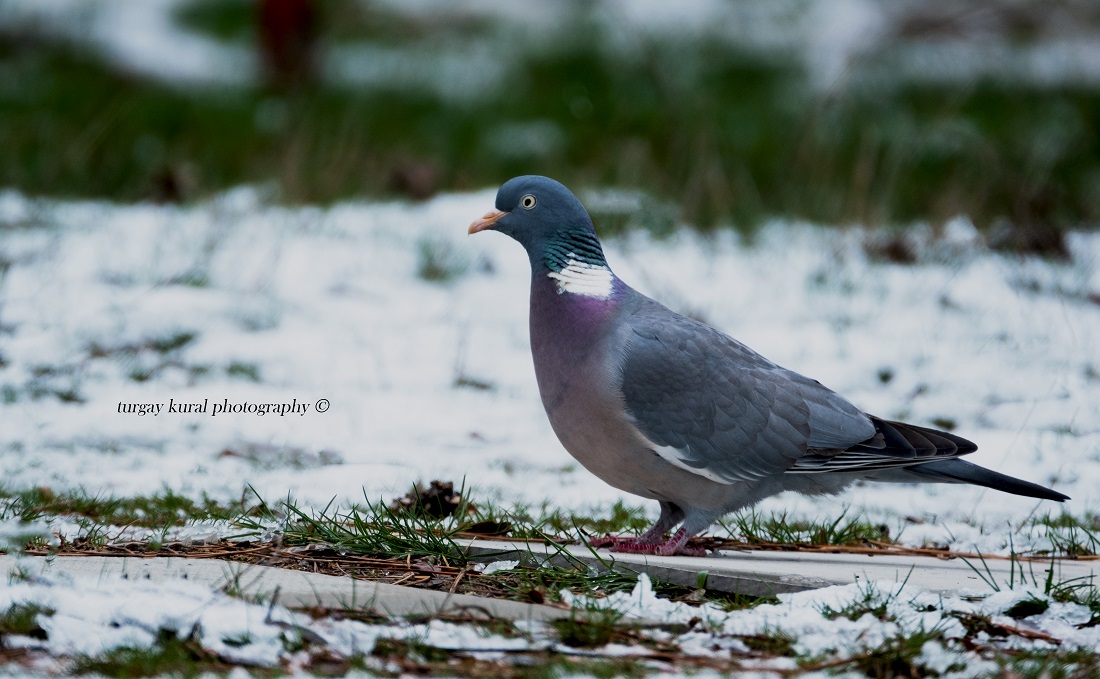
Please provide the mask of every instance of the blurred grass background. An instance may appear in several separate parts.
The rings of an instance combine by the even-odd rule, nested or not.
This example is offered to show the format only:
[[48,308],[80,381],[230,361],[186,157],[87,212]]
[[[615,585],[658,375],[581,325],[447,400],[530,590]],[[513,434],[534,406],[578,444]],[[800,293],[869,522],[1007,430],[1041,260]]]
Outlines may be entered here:
[[[1100,222],[1100,89],[1088,82],[1040,83],[981,77],[967,82],[853,79],[827,91],[813,85],[803,60],[706,37],[680,40],[634,34],[628,51],[608,49],[609,38],[586,3],[572,3],[551,48],[509,38],[507,26],[470,17],[408,15],[379,4],[330,0],[312,3],[309,29],[301,35],[313,42],[289,72],[270,74],[247,87],[182,87],[126,72],[85,46],[42,38],[28,30],[0,32],[0,185],[38,195],[135,200],[186,201],[242,183],[273,183],[280,201],[322,203],[364,195],[426,198],[439,191],[493,187],[515,174],[548,174],[571,186],[636,188],[668,208],[653,229],[680,218],[703,229],[722,224],[748,229],[768,217],[783,216],[825,223],[905,224],[915,221],[941,222],[961,213],[1017,249],[1058,252],[1057,233]],[[479,42],[495,45],[494,58],[506,62],[504,83],[458,98],[396,81],[357,88],[321,77],[324,49],[337,45],[370,45],[430,51]],[[174,13],[180,26],[228,44],[263,45],[265,26],[254,0],[191,0]],[[1025,42],[1033,29],[1025,14],[1009,27]]]

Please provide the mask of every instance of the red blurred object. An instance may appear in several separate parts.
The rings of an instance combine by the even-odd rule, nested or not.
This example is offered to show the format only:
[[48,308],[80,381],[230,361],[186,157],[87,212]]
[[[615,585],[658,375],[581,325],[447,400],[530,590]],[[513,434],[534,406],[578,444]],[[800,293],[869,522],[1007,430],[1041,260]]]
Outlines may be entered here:
[[261,56],[266,82],[275,89],[287,89],[310,84],[316,76],[318,55],[317,51],[319,14],[316,0],[259,0],[258,16]]

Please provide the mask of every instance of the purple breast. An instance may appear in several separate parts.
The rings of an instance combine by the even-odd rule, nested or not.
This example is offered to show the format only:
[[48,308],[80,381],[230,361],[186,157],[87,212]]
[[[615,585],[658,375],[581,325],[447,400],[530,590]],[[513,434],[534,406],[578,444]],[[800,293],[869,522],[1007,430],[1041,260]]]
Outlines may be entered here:
[[567,292],[559,294],[556,282],[545,276],[538,276],[532,281],[530,312],[530,330],[532,353],[537,377],[544,405],[551,416],[570,391],[589,390],[606,381],[608,366],[608,339],[624,293],[622,284],[616,279],[613,294],[605,299]]

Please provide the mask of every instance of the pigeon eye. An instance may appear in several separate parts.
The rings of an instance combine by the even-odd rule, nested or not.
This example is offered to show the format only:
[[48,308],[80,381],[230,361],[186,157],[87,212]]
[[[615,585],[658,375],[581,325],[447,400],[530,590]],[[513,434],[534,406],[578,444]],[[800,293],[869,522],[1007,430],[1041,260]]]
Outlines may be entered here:
[[533,208],[536,204],[536,198],[531,194],[527,194],[521,198],[520,204],[524,209],[529,210]]

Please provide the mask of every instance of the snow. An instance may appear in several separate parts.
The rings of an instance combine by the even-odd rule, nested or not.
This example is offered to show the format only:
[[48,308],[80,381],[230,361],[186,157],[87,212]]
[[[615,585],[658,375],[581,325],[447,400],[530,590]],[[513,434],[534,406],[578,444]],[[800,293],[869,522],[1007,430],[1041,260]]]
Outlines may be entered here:
[[45,521],[38,520],[26,522],[15,518],[0,520],[0,550],[6,551],[13,548],[17,549],[28,542],[37,539],[49,542],[52,538],[52,526]]
[[304,637],[345,657],[369,654],[379,638],[413,639],[437,648],[469,651],[530,649],[532,645],[525,637],[507,638],[476,627],[435,620],[422,624],[371,624],[329,617],[311,618],[276,605],[252,603],[186,580],[152,581],[114,576],[94,578],[45,577],[34,573],[36,566],[30,559],[19,577],[0,589],[0,612],[14,605],[35,605],[40,611],[36,620],[46,633],[46,640],[10,634],[5,640],[9,647],[25,647],[48,652],[53,657],[97,656],[116,648],[151,648],[162,633],[196,641],[204,649],[234,664],[268,667],[292,661],[298,641]]
[[[464,226],[493,203],[493,191],[444,196],[423,204],[349,202],[326,209],[277,207],[247,188],[189,207],[30,200],[8,191],[0,199],[4,233],[0,254],[10,264],[0,294],[5,332],[0,390],[5,395],[0,450],[6,485],[138,496],[167,488],[186,495],[231,501],[251,486],[269,501],[289,495],[311,505],[399,496],[415,480],[465,480],[473,498],[595,512],[617,500],[641,503],[600,482],[565,454],[547,424],[535,386],[527,335],[527,261],[516,244],[494,233],[467,239]],[[918,265],[870,262],[860,247],[867,233],[776,222],[746,246],[732,232],[705,237],[685,231],[663,241],[639,234],[606,242],[610,264],[623,279],[680,311],[703,317],[779,363],[817,378],[871,413],[925,425],[944,417],[981,447],[970,459],[994,469],[1056,487],[1074,498],[1065,508],[1079,517],[1097,509],[1100,391],[1095,347],[1100,336],[1100,309],[1088,297],[1100,291],[1100,236],[1071,234],[1071,264],[990,253],[960,219]],[[1034,513],[1059,512],[1058,506],[971,487],[936,485],[913,487],[866,484],[834,498],[779,497],[761,503],[762,512],[785,510],[795,519],[838,515],[843,508],[887,524],[907,545],[938,544],[990,552],[1050,547],[1041,530],[1017,531]],[[418,278],[418,254],[427,243],[467,266],[448,283]],[[459,377],[486,382],[488,390],[457,387]],[[206,404],[205,412],[167,412],[180,404]],[[261,404],[277,404],[284,412],[257,413]],[[140,416],[141,404],[160,404],[160,410]],[[226,405],[246,412],[217,412]]]
[[[190,207],[37,200],[0,190],[0,467],[7,490],[37,487],[129,496],[164,490],[232,502],[251,486],[270,502],[290,495],[307,505],[394,497],[416,480],[465,479],[471,497],[598,514],[617,500],[640,503],[595,479],[563,452],[546,422],[535,386],[527,336],[527,263],[515,244],[492,234],[467,240],[464,227],[493,204],[493,191],[443,196],[423,204],[349,202],[325,209],[277,207],[257,189],[242,188]],[[870,261],[860,246],[877,233],[776,221],[749,244],[730,232],[706,237],[684,231],[662,241],[639,233],[606,242],[611,267],[640,290],[729,332],[782,364],[814,376],[873,413],[923,424],[946,418],[982,447],[973,462],[1054,487],[1074,497],[1064,508],[1080,518],[1098,512],[1100,472],[1100,233],[1071,233],[1069,264],[992,253],[962,216],[938,231],[918,224],[908,231],[922,257],[914,266]],[[0,612],[17,603],[36,603],[48,640],[6,635],[5,646],[43,649],[53,658],[153,645],[161,629],[243,665],[307,667],[293,641],[306,632],[343,657],[368,653],[379,639],[408,639],[490,660],[520,649],[646,657],[644,646],[617,644],[585,652],[562,648],[550,628],[530,622],[527,636],[507,637],[444,621],[379,624],[306,616],[180,580],[164,584],[114,577],[74,580],[41,576],[29,566],[0,580]],[[606,33],[605,48],[630,54],[640,34],[665,39],[712,36],[764,55],[797,54],[819,90],[850,82],[971,82],[985,78],[1045,85],[1100,82],[1096,40],[1073,31],[1012,45],[995,36],[895,41],[901,11],[867,0],[746,4],[696,0],[683,7],[652,1],[604,3],[592,15]],[[1084,606],[1054,601],[1037,584],[1006,587],[977,602],[880,581],[781,596],[779,602],[734,612],[659,599],[644,574],[633,591],[593,601],[562,594],[580,608],[617,610],[626,618],[692,625],[688,632],[643,631],[689,655],[719,658],[749,650],[738,635],[789,634],[802,656],[853,656],[895,637],[937,629],[947,641],[927,641],[917,663],[931,672],[960,677],[992,675],[998,668],[951,641],[963,635],[957,614],[970,613],[1061,640],[1064,648],[1096,649],[1100,635]],[[186,31],[171,18],[185,0],[9,0],[0,6],[0,25],[90,47],[121,70],[178,86],[251,87],[259,74],[252,49]],[[864,485],[835,498],[770,497],[758,509],[811,520],[847,514],[885,523],[903,543],[996,553],[1052,547],[1049,538],[1026,523],[1060,507],[972,487]],[[510,49],[555,50],[562,17],[545,4],[479,0],[460,11],[499,22],[494,34],[426,51],[419,46],[344,45],[329,49],[323,77],[355,89],[401,84],[457,103],[507,86]],[[0,549],[36,536],[74,538],[86,528],[62,517],[24,523],[0,516]],[[533,120],[500,131],[499,143],[553,145],[557,131]],[[423,249],[442,251],[457,265],[455,280],[429,283],[416,275]],[[237,531],[219,523],[156,532],[160,539],[211,542]],[[868,613],[854,620],[826,613],[869,599],[885,603],[886,622]],[[215,412],[214,404],[294,404],[293,413]],[[1045,612],[1015,621],[1004,612],[1026,598],[1049,603]],[[452,3],[390,1],[393,11],[437,14]],[[759,660],[759,671],[796,669],[793,659]],[[204,412],[168,413],[168,403],[208,404]],[[112,530],[118,540],[151,537],[145,528]],[[1043,648],[1045,642],[1009,637],[1004,647]],[[162,406],[145,416],[121,411],[137,403]],[[487,383],[488,389],[456,387],[460,377]],[[517,562],[499,561],[482,572],[507,571]]]
[[521,563],[517,560],[498,560],[486,564],[480,572],[484,575],[489,575],[497,572],[513,570]]
[[[47,632],[47,639],[8,635],[8,648],[31,648],[58,657],[94,656],[118,648],[150,648],[165,634],[197,643],[207,651],[237,664],[265,667],[303,665],[309,658],[298,649],[301,639],[309,639],[310,652],[325,650],[345,658],[368,655],[380,638],[406,640],[440,649],[459,651],[485,660],[500,659],[508,652],[552,649],[567,654],[644,657],[653,653],[642,645],[613,643],[597,649],[577,650],[556,644],[553,630],[544,624],[527,621],[517,627],[527,633],[506,637],[477,626],[435,620],[414,624],[400,621],[376,625],[332,617],[311,618],[275,605],[248,602],[185,580],[158,582],[114,576],[72,578],[37,574],[30,563],[0,591],[0,611],[15,605],[33,605],[40,611],[36,622]],[[780,596],[781,602],[726,613],[710,605],[700,608],[656,598],[647,576],[642,575],[634,590],[594,602],[573,601],[582,607],[617,608],[629,618],[636,616],[671,624],[703,619],[687,633],[642,628],[639,633],[693,656],[720,658],[748,651],[738,636],[786,635],[796,639],[795,651],[810,658],[850,657],[871,651],[894,636],[939,631],[938,639],[925,643],[918,664],[938,672],[967,670],[951,676],[982,676],[995,666],[974,656],[954,641],[965,632],[954,612],[987,615],[991,622],[1052,634],[1063,640],[1063,648],[1093,649],[1100,641],[1100,628],[1076,628],[1090,616],[1083,606],[1052,602],[1048,611],[1016,622],[1002,613],[1023,598],[1050,600],[1041,593],[1025,589],[1000,591],[979,602],[932,595],[897,583],[867,583]],[[853,620],[830,613],[861,602],[884,605],[885,619],[867,613]],[[792,667],[790,659],[758,660],[760,670]]]
[[[1100,642],[1100,627],[1076,627],[1089,620],[1092,612],[1084,605],[1054,602],[1040,590],[1025,588],[1001,590],[979,601],[930,593],[898,582],[870,582],[781,595],[779,603],[725,613],[711,603],[698,607],[656,598],[647,576],[642,574],[633,592],[613,594],[605,599],[587,601],[580,597],[567,597],[574,606],[620,610],[626,619],[639,618],[675,623],[702,620],[692,631],[678,635],[653,635],[662,642],[676,642],[682,653],[707,657],[721,657],[730,651],[744,652],[749,649],[736,637],[761,635],[794,638],[794,652],[804,658],[853,657],[868,653],[892,640],[931,632],[941,639],[927,640],[916,663],[941,674],[951,670],[951,676],[988,676],[997,665],[968,652],[957,641],[967,635],[958,614],[986,615],[993,624],[1045,633],[1062,640],[1062,648],[1094,650]],[[1026,598],[1050,603],[1047,612],[1020,620],[1010,618],[1003,612]],[[852,620],[838,612],[865,604],[868,608],[882,606],[882,617],[866,612]],[[1045,641],[1027,642],[1017,638],[1005,642],[1020,647],[1047,645]]]
[[[353,202],[322,209],[273,206],[256,190],[243,188],[189,207],[36,200],[0,192],[0,258],[9,263],[0,291],[2,321],[0,462],[6,488],[83,489],[91,494],[139,495],[162,490],[232,502],[250,486],[271,502],[288,496],[311,506],[399,496],[416,480],[464,480],[471,498],[599,513],[616,500],[640,504],[592,477],[563,451],[546,423],[534,380],[526,329],[528,265],[517,244],[495,234],[466,238],[466,225],[493,204],[493,190],[447,196],[420,204]],[[991,253],[965,219],[958,219],[938,238],[917,227],[923,260],[910,266],[870,262],[860,245],[875,234],[776,221],[748,245],[731,232],[705,237],[683,231],[663,241],[639,233],[605,242],[610,264],[621,277],[676,309],[701,316],[779,362],[817,377],[873,413],[924,423],[945,416],[982,446],[973,461],[1056,487],[1074,497],[1066,508],[1079,517],[1097,509],[1100,390],[1096,353],[1100,310],[1088,297],[1100,291],[1100,234],[1071,234],[1072,262],[1058,263]],[[372,625],[268,609],[183,581],[160,585],[110,578],[78,582],[13,578],[0,592],[0,611],[16,601],[33,601],[55,613],[40,618],[49,640],[19,639],[56,657],[152,644],[159,628],[187,637],[194,629],[203,648],[248,665],[306,667],[309,659],[284,641],[299,627],[318,635],[329,650],[345,655],[368,652],[378,638],[406,638],[491,659],[518,649],[559,649],[552,630],[533,624],[525,637],[506,638],[452,623]],[[920,656],[923,667],[975,677],[993,668],[950,641],[962,634],[953,610],[990,615],[993,621],[1052,635],[1071,647],[1096,648],[1100,628],[1076,628],[1090,617],[1086,608],[1054,601],[1043,614],[1015,622],[1002,612],[1023,597],[1050,598],[1021,586],[975,602],[877,582],[786,596],[779,603],[731,613],[658,599],[644,576],[633,591],[591,603],[562,595],[580,607],[613,608],[629,618],[696,624],[687,633],[650,632],[694,655],[721,657],[746,650],[737,635],[788,633],[803,656],[858,654],[896,636],[937,628],[948,641],[928,641]],[[833,517],[843,510],[902,529],[901,542],[998,552],[1051,546],[1041,530],[1022,528],[1034,514],[1059,508],[973,487],[867,485],[831,499],[780,496],[761,502],[760,511],[786,511],[791,519]],[[239,531],[221,524],[200,524],[157,535],[131,527],[111,532],[121,539],[151,537],[211,542]],[[464,265],[450,282],[427,282],[416,275],[425,242]],[[4,540],[52,532],[73,538],[86,529],[66,519],[48,518],[28,526],[9,519],[0,524]],[[832,617],[821,611],[865,599],[869,589],[888,600],[889,619]],[[283,413],[213,412],[224,402],[307,406]],[[205,413],[169,413],[169,403],[210,403]],[[145,416],[120,412],[120,404],[163,404]],[[629,644],[596,651],[643,657],[651,651]],[[458,376],[487,382],[488,390],[457,387]],[[759,671],[792,667],[789,659],[760,661]],[[1006,645],[1041,645],[1046,642],[1011,638]],[[485,571],[511,569],[515,562],[496,562]]]
[[[182,639],[197,631],[204,647],[244,664],[269,664],[282,650],[283,628],[272,621],[308,624],[307,618],[276,607],[269,620],[267,607],[248,603],[208,589],[205,585],[178,580],[159,583],[113,576],[96,579],[53,579],[37,576],[25,582],[14,581],[0,591],[0,609],[6,610],[14,604],[34,604],[53,613],[40,613],[37,620],[49,637],[45,640],[14,637],[14,642],[33,647],[45,647],[54,656],[98,655],[118,647],[149,648],[155,643],[158,631],[167,629]],[[236,644],[227,644],[225,639],[241,641]]]

